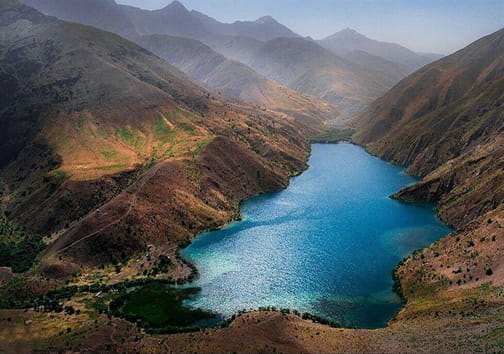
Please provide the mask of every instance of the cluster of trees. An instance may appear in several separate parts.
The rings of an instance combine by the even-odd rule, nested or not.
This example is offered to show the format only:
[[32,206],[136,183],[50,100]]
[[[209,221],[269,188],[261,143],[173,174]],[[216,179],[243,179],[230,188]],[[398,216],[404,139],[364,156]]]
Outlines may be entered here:
[[45,245],[42,240],[42,237],[36,236],[30,236],[9,223],[3,212],[0,211],[0,266],[10,267],[14,273],[21,273],[25,272],[31,268],[38,255],[43,249]]

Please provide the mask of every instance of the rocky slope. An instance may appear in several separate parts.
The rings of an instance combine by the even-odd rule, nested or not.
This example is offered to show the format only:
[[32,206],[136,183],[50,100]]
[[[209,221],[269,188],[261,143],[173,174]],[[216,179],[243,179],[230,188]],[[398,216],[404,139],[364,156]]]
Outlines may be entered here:
[[4,189],[3,205],[11,221],[24,227],[31,235],[50,235],[44,240],[49,246],[42,256],[40,267],[35,271],[56,279],[65,278],[77,271],[128,258],[144,249],[149,244],[174,246],[180,241],[205,229],[222,225],[236,216],[239,201],[256,194],[286,187],[289,175],[304,169],[309,148],[305,139],[315,131],[280,114],[239,103],[228,102],[195,85],[179,71],[144,49],[114,34],[81,25],[63,22],[46,16],[13,0],[1,0],[0,5],[0,54],[2,85],[0,120],[1,127],[0,166]]

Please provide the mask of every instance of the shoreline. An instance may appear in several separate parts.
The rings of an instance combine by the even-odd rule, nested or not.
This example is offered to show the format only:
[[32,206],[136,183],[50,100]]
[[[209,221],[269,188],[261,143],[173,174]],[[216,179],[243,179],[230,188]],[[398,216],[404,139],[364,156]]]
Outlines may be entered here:
[[[172,286],[189,285],[198,279],[199,272],[195,264],[182,255],[181,251],[191,245],[195,239],[204,234],[221,230],[236,222],[240,222],[243,216],[242,211],[242,204],[250,200],[269,193],[278,193],[290,187],[291,179],[299,176],[305,172],[311,167],[307,164],[312,154],[312,145],[319,144],[323,145],[330,144],[349,144],[361,147],[369,154],[383,161],[388,162],[372,154],[364,147],[351,141],[347,141],[327,142],[323,143],[310,141],[309,148],[305,162],[305,168],[294,174],[288,176],[288,183],[285,188],[280,189],[276,191],[265,193],[260,193],[249,198],[243,200],[238,203],[236,217],[234,217],[227,223],[219,227],[210,228],[183,241],[179,242],[175,251],[175,258],[191,271],[189,275],[183,278],[174,279],[170,278],[159,278],[153,277],[135,278],[114,284],[101,286],[99,291],[103,291],[103,288],[113,288],[120,287],[124,285],[129,287],[140,286],[150,283],[160,282]],[[387,322],[386,326],[375,328],[374,329],[388,328],[390,324],[405,307],[407,302],[401,291],[400,283],[401,281],[400,277],[396,275],[396,271],[406,259],[410,258],[414,252],[402,260],[393,268],[391,276],[393,281],[392,291],[401,299],[401,306],[398,310]],[[308,319],[316,323],[326,324],[332,327],[343,328],[350,328],[368,330],[369,328],[364,328],[345,327],[331,320],[319,316],[306,313],[301,314],[299,311],[285,308],[279,308],[278,312],[294,314],[299,313],[301,319]],[[231,318],[235,319],[240,315],[253,312],[262,312],[261,308],[275,308],[270,306],[263,306],[256,309],[248,309],[240,310],[223,321],[227,323]],[[57,289],[60,290],[73,287],[73,286]],[[424,248],[429,248],[429,244]],[[220,322],[217,326],[221,326]]]
[[[388,320],[386,326],[374,328],[371,329],[384,329],[389,327],[391,321],[395,320],[398,314],[403,311],[407,303],[407,299],[404,295],[401,283],[401,278],[397,275],[397,271],[404,262],[420,250],[413,250],[410,254],[399,261],[394,267],[391,272],[391,278],[393,281],[392,288],[392,292],[397,295],[401,302],[401,306],[393,316]],[[192,244],[195,239],[205,234],[222,230],[236,222],[242,221],[242,205],[249,200],[256,198],[262,195],[278,193],[286,189],[290,186],[291,179],[299,176],[308,170],[311,167],[309,166],[297,174],[290,177],[287,187],[274,192],[265,193],[261,193],[241,201],[238,206],[239,210],[239,217],[231,221],[224,226],[203,232],[188,240],[190,243],[184,247],[176,249],[178,253]],[[322,145],[329,145],[348,144],[360,147],[371,156],[377,158],[382,161],[404,169],[408,167],[395,164],[389,161],[384,160],[375,155],[371,154],[366,147],[356,143],[351,140],[344,140],[320,142],[309,140],[310,152],[306,161],[307,164],[311,156],[312,150],[311,146],[319,144]],[[273,306],[262,306],[257,309],[247,309],[241,310],[230,316],[234,318],[238,314],[257,312],[261,312],[261,308],[270,308]],[[198,279],[199,273],[196,266],[189,260],[181,255],[184,263],[193,267],[196,271],[196,276],[187,284],[190,284]],[[452,227],[440,218],[437,209],[437,203],[429,203],[435,207],[435,217],[442,223],[447,226]],[[340,326],[335,328],[370,330],[369,328]],[[306,312],[306,314],[317,317],[323,321],[334,323],[336,322],[317,315],[312,315]],[[436,242],[451,234],[448,233],[429,245],[425,246],[422,250],[427,248]],[[287,310],[294,314],[300,311],[286,308],[279,310]],[[414,204],[423,203],[412,201],[408,203]],[[408,175],[417,178],[419,177],[409,174]],[[316,323],[322,323],[318,321],[312,321]],[[421,180],[414,182],[415,185]]]

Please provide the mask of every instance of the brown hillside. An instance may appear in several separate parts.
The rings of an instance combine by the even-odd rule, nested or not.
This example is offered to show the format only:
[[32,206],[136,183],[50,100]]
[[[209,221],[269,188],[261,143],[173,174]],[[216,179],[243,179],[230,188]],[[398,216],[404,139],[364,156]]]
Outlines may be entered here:
[[2,98],[0,122],[2,127],[0,144],[2,176],[6,191],[3,200],[10,219],[35,234],[53,234],[45,241],[50,244],[43,257],[42,271],[57,278],[64,277],[82,265],[93,266],[129,257],[150,244],[175,246],[179,241],[211,227],[221,226],[237,215],[239,201],[257,194],[286,187],[289,175],[303,170],[309,149],[306,139],[313,131],[289,117],[238,103],[228,103],[194,84],[179,71],[144,49],[116,35],[89,27],[45,17],[36,11],[16,2],[0,1],[1,75],[11,85]]

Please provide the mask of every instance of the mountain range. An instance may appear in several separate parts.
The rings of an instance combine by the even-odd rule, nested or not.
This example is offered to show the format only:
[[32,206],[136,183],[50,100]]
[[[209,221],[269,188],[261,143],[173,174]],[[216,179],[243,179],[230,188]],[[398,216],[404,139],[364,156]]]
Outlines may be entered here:
[[[350,37],[345,39],[343,45],[355,39],[355,44],[345,51],[336,53],[322,48],[319,44],[326,45],[325,41],[317,42],[303,38],[267,15],[255,21],[237,21],[231,24],[225,24],[194,10],[189,11],[177,0],[159,10],[150,11],[116,4],[112,1],[102,2],[98,0],[87,2],[86,10],[62,0],[24,0],[30,5],[45,13],[67,20],[88,24],[132,38],[151,35],[167,35],[200,41],[228,59],[240,62],[249,67],[233,65],[231,70],[243,79],[238,83],[225,82],[225,90],[222,80],[207,79],[200,76],[194,77],[209,85],[245,99],[252,98],[252,102],[264,104],[264,100],[256,93],[252,95],[243,87],[260,81],[265,83],[264,78],[259,79],[250,69],[284,87],[277,86],[276,96],[285,98],[275,101],[293,101],[284,95],[288,88],[316,97],[337,107],[329,110],[332,115],[337,110],[340,116],[329,119],[343,122],[358,113],[373,100],[379,97],[413,69],[432,60],[397,45],[387,44],[396,50],[392,54],[388,47],[376,51],[370,43],[378,43],[353,32],[357,38]],[[189,41],[182,46],[183,40],[178,39],[178,52],[182,53],[183,48],[187,48],[186,56],[190,56],[195,42]],[[157,48],[151,39],[149,49],[157,54],[163,52],[163,48]],[[262,92],[273,92],[273,83],[268,83]],[[102,21],[102,15],[112,13],[108,21]],[[212,69],[223,74],[222,66]],[[201,66],[209,66],[203,57]],[[319,111],[328,111],[322,105]],[[302,98],[298,97],[294,101],[301,102]],[[180,63],[168,61],[176,66]],[[274,109],[278,107],[267,106]]]
[[281,85],[259,74],[244,64],[227,58],[200,42],[190,39],[165,35],[150,35],[136,38],[136,42],[178,68],[191,77],[211,87],[222,91],[227,94],[292,116],[312,125],[320,125],[327,121],[338,117],[339,113],[334,106],[312,96],[307,95]]

